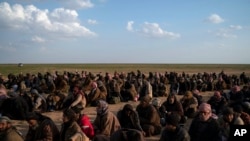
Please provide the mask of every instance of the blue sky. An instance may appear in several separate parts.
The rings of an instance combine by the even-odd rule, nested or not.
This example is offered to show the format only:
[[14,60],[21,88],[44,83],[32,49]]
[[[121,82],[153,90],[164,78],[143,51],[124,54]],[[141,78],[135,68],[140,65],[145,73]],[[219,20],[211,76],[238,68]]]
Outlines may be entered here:
[[250,17],[249,0],[229,0],[225,1],[221,0],[120,0],[12,0],[4,1],[0,0],[0,63],[171,63],[214,64],[250,64]]

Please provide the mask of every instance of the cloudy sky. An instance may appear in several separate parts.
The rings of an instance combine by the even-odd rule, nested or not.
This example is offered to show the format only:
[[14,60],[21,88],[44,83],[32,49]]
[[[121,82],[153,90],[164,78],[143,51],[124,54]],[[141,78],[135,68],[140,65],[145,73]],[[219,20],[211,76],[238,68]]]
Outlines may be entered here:
[[209,63],[218,64],[250,64],[250,0],[229,0],[225,1],[219,0],[10,0],[6,1],[0,0],[0,63],[194,63],[205,64]]

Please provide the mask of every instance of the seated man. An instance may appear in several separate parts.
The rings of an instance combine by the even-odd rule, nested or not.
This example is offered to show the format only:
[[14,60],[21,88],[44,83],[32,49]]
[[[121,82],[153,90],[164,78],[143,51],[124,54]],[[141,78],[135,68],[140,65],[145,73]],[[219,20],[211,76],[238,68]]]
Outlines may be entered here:
[[135,129],[124,129],[126,128],[115,131],[112,135],[111,134],[110,141],[144,141],[144,136],[141,134],[143,133]]
[[108,107],[108,103],[106,101],[102,100],[98,100],[96,109],[97,115],[93,123],[93,125],[95,133],[95,137],[93,139],[94,141],[100,139],[100,138],[105,139],[110,138],[111,134],[116,131],[120,129],[121,127],[119,121],[116,116],[111,112],[109,111]]
[[74,106],[76,107],[72,107],[72,109],[75,113],[76,117],[76,120],[79,125],[81,128],[83,132],[84,133],[85,133],[88,138],[91,139],[94,137],[94,129],[92,124],[88,116],[88,115],[82,113],[81,110],[82,112],[84,108],[80,106]]
[[187,130],[179,125],[180,119],[180,115],[176,113],[173,113],[169,115],[166,119],[166,125],[162,133],[161,132],[161,136],[160,141],[189,141],[190,139],[190,137]]
[[17,130],[15,126],[13,126],[11,121],[7,116],[4,116],[0,117],[0,140],[3,141],[24,141],[23,137],[20,131]]
[[160,116],[157,111],[155,107],[151,104],[150,105],[151,97],[147,95],[141,98],[140,103],[136,108],[136,110],[138,113],[141,126],[146,135],[146,136],[150,136],[157,135],[161,133],[161,129]]
[[206,102],[211,105],[212,111],[213,109],[216,115],[222,114],[222,109],[226,106],[227,102],[225,98],[223,97],[219,91],[215,91],[213,96],[211,97],[210,98],[210,99]]
[[198,102],[197,98],[194,97],[192,92],[190,91],[186,91],[185,95],[180,99],[180,101],[182,105],[184,111],[184,115],[190,118],[192,118],[196,116],[197,112]]
[[138,114],[133,108],[131,104],[128,104],[124,105],[123,109],[119,111],[118,110],[117,117],[121,125],[121,128],[132,129],[136,129],[142,132],[143,135],[144,133],[144,132],[141,127],[139,118]]
[[28,132],[25,138],[25,141],[31,141],[42,140],[59,141],[60,136],[59,131],[55,123],[50,118],[39,113],[31,112],[32,113],[28,113],[27,116],[26,121],[28,122],[29,126]]
[[191,140],[192,141],[217,141],[221,140],[219,124],[218,123],[212,116],[212,112],[211,105],[206,103],[202,103],[199,107],[198,111],[199,115],[195,117],[192,121],[189,129],[189,133]]

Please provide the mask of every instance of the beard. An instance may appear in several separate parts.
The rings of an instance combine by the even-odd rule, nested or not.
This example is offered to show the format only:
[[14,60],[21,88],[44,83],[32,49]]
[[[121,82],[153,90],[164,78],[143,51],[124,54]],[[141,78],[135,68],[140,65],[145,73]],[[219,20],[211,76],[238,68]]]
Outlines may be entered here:
[[36,130],[38,128],[39,124],[37,124],[31,127],[32,130]]
[[7,132],[8,128],[6,127],[7,128],[0,129],[0,136],[6,132]]

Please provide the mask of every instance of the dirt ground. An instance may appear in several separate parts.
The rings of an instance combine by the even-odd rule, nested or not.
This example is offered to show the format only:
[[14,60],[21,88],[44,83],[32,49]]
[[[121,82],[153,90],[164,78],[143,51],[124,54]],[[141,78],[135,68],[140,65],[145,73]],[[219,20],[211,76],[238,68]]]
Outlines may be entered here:
[[[55,122],[59,129],[61,128],[62,120],[62,112],[60,111],[56,111],[52,112],[47,112],[43,114],[48,116]],[[125,104],[129,103],[134,106],[135,109],[139,102],[130,101],[128,102],[123,102],[118,104],[112,105],[110,103],[109,108],[109,110],[115,114],[116,114],[118,110],[122,109]],[[28,129],[28,125],[26,121],[15,120],[14,122],[13,120],[13,124],[22,132],[25,137],[26,134]],[[87,114],[90,118],[92,122],[95,119],[96,115],[95,107],[88,107],[84,109],[85,114]],[[213,93],[214,92],[202,92],[203,99],[206,101]],[[147,141],[158,141],[160,137],[160,135],[156,135],[158,136],[154,136],[145,138],[146,140]],[[184,128],[188,129],[190,124],[192,120],[193,119],[188,119],[188,120],[184,126]],[[159,98],[161,101],[162,102],[166,100],[166,97],[159,97]],[[178,96],[179,99],[182,96]]]

